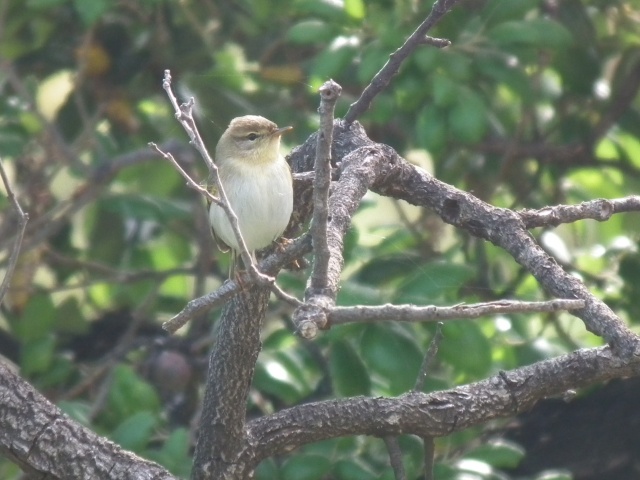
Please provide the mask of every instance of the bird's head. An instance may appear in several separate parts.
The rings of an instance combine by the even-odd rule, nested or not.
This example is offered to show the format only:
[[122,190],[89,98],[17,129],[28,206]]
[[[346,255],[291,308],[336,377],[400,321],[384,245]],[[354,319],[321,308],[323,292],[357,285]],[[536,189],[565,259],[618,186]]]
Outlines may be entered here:
[[279,158],[280,140],[281,135],[291,130],[292,127],[279,128],[275,123],[261,116],[248,115],[233,119],[221,137],[216,148],[216,163],[222,164],[229,159],[257,163],[266,163],[275,161]]

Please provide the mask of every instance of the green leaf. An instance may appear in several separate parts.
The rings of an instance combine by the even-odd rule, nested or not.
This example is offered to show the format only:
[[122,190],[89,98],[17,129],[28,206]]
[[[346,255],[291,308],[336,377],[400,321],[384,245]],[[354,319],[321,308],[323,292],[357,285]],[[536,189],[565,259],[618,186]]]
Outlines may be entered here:
[[424,148],[433,153],[439,152],[445,146],[447,139],[447,134],[446,125],[447,121],[445,111],[434,105],[426,105],[418,115],[416,123],[416,138],[419,146]]
[[145,411],[141,411],[129,417],[123,422],[111,433],[110,438],[124,449],[139,452],[143,450],[149,442],[152,433],[157,426],[157,420],[156,416],[149,412]]
[[91,415],[92,405],[91,405],[85,401],[76,401],[62,400],[56,404],[65,414],[69,415],[72,419],[85,426],[91,425]]
[[384,286],[395,280],[405,278],[420,268],[421,256],[407,252],[407,253],[385,255],[375,257],[361,267],[355,278],[360,282],[375,286]]
[[337,479],[362,480],[369,480],[377,477],[374,471],[356,457],[348,460],[338,460],[333,466],[332,472]]
[[455,140],[465,143],[475,143],[482,139],[488,128],[488,115],[487,108],[481,96],[472,91],[467,91],[462,94],[458,95],[457,102],[450,111],[448,116],[448,120],[452,135]]
[[571,472],[563,470],[547,470],[533,477],[533,480],[574,480],[574,476]]
[[144,452],[146,456],[156,461],[165,467],[172,473],[183,478],[189,477],[191,467],[190,444],[190,439],[188,430],[184,428],[175,428],[158,451],[148,451]]
[[300,385],[287,369],[272,354],[263,354],[256,366],[253,383],[258,390],[268,393],[282,400],[288,404],[293,404],[298,401],[303,397],[303,393],[300,388]]
[[366,395],[370,393],[371,383],[368,372],[360,357],[356,352],[351,344],[345,341],[336,341],[331,346],[330,350],[329,365],[334,389],[341,397],[348,397],[360,395]]
[[140,377],[130,366],[124,365],[118,365],[113,371],[113,382],[107,398],[107,407],[104,415],[107,422],[114,423],[112,422],[121,423],[123,419],[141,411],[156,412],[160,410],[160,402],[158,397],[154,388]]
[[478,378],[487,374],[490,370],[492,365],[491,348],[489,342],[480,329],[477,324],[470,321],[453,322],[446,323],[443,328],[444,339],[441,344],[438,357],[453,366],[459,372]]
[[24,312],[20,321],[16,323],[15,329],[15,333],[22,342],[29,343],[42,340],[50,335],[54,327],[56,316],[56,309],[49,295],[41,294],[36,294],[31,297],[26,305]]
[[85,25],[90,26],[103,16],[109,8],[110,4],[109,0],[93,0],[89,1],[85,0],[74,0],[75,7],[80,17],[83,21]]
[[482,461],[490,465],[495,468],[508,469],[512,469],[516,467],[525,456],[525,450],[516,443],[503,439],[496,439],[475,448],[467,453],[465,457],[477,459]]
[[105,203],[105,209],[112,212],[115,212],[126,218],[128,217],[143,220],[151,220],[163,223],[168,220],[178,218],[182,219],[189,218],[192,214],[188,209],[186,204],[165,198],[151,195],[122,194],[120,195],[112,195]]
[[302,21],[291,26],[286,35],[287,40],[295,44],[313,44],[327,41],[331,39],[334,33],[330,26],[324,21],[316,19]]
[[282,468],[282,480],[322,480],[331,468],[331,462],[325,457],[317,455],[300,454],[286,461]]
[[49,369],[53,361],[54,357],[56,343],[54,337],[51,336],[47,337],[43,337],[25,344],[21,350],[21,371],[26,377],[37,373],[44,373]]
[[571,34],[563,25],[555,21],[547,19],[535,19],[523,21],[510,21],[502,23],[489,31],[489,37],[501,45],[521,44],[534,46],[540,48],[559,49],[569,47],[573,41]]
[[475,273],[474,269],[470,266],[438,261],[422,265],[417,274],[407,278],[403,284],[397,289],[396,303],[406,303],[429,304],[438,301],[455,298],[460,288],[462,288],[467,281],[474,277]]
[[331,46],[316,56],[312,70],[312,75],[320,79],[325,80],[334,77],[339,76],[352,61],[357,51],[355,45],[351,44],[350,40],[345,37],[340,37],[339,41],[334,41]]
[[433,82],[433,96],[434,104],[439,107],[445,107],[454,104],[458,98],[459,94],[459,87],[450,77],[443,75],[434,75]]
[[372,373],[380,375],[389,386],[388,393],[392,395],[397,395],[409,391],[414,385],[422,360],[422,354],[415,340],[391,325],[384,326],[372,325],[365,330],[361,340],[361,354]]
[[355,20],[360,20],[364,19],[366,13],[365,6],[363,0],[344,0],[344,7],[345,11],[349,17]]

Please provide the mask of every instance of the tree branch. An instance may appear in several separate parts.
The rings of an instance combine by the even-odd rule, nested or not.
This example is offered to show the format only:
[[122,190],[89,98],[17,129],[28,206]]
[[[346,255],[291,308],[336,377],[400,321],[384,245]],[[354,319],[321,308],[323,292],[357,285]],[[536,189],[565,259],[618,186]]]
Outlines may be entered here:
[[255,287],[235,296],[226,304],[216,331],[215,340],[211,352],[206,382],[206,386],[192,476],[193,480],[228,479],[248,478],[247,472],[251,467],[240,458],[245,442],[245,427],[246,403],[255,366],[261,346],[260,335],[270,291],[268,287]]
[[178,480],[174,476],[155,463],[142,459],[94,433],[71,419],[12,371],[2,361],[0,363],[0,452],[18,465],[27,472],[38,478],[57,479],[81,478],[131,480]]
[[636,195],[613,200],[599,199],[583,202],[578,205],[558,205],[546,207],[538,210],[522,210],[517,212],[524,223],[526,228],[532,228],[546,226],[557,226],[564,223],[571,223],[579,220],[592,219],[599,221],[606,221],[614,214],[619,213],[636,211],[640,211],[640,196]]
[[327,321],[326,312],[333,307],[339,289],[340,277],[344,261],[343,256],[343,239],[351,223],[351,219],[358,207],[362,199],[375,180],[375,176],[379,169],[376,165],[385,160],[384,152],[387,147],[380,145],[356,150],[342,158],[342,173],[329,200],[329,209],[332,213],[331,220],[327,226],[327,238],[330,255],[327,267],[327,281],[323,296],[315,295],[313,303],[307,302],[293,313],[293,319],[298,328],[299,333],[305,338],[309,339],[316,336],[318,329],[327,328]]
[[447,13],[452,9],[459,0],[436,0],[430,13],[423,22],[407,39],[401,47],[391,54],[389,59],[382,68],[365,88],[357,101],[352,103],[343,120],[348,124],[352,123],[368,110],[374,98],[386,88],[392,79],[398,72],[402,64],[413,52],[419,46],[427,44],[440,48],[450,45],[450,41],[426,36],[427,32]]
[[29,215],[23,211],[13,191],[1,159],[0,160],[0,174],[8,197],[18,217],[18,231],[15,237],[15,241],[10,254],[7,269],[4,278],[0,287],[0,305],[1,305],[5,295],[8,290],[15,267],[17,263],[23,238],[27,223],[29,219]]
[[330,254],[327,237],[327,227],[329,216],[329,191],[331,179],[331,147],[333,136],[334,108],[342,88],[331,79],[323,84],[319,91],[321,100],[319,109],[320,119],[320,131],[317,140],[317,145],[314,169],[315,175],[314,182],[313,201],[314,207],[310,230],[312,237],[314,256],[313,266],[305,297],[309,300],[316,295],[327,295],[328,269]]
[[529,409],[541,398],[561,395],[569,389],[584,387],[613,378],[640,374],[640,355],[626,361],[615,355],[608,346],[578,351],[490,377],[481,381],[444,391],[427,394],[416,391],[392,398],[375,398],[357,397],[340,400],[330,400],[296,406],[249,422],[247,429],[246,455],[257,464],[261,459],[291,452],[291,446],[299,446],[342,436],[365,435],[380,436],[410,434],[426,437],[442,437],[497,418],[506,418]]
[[574,310],[584,308],[586,301],[579,299],[555,299],[550,301],[534,302],[528,302],[512,300],[503,300],[466,305],[462,304],[449,307],[404,305],[398,305],[388,304],[377,306],[334,307],[328,311],[328,318],[331,326],[349,323],[369,323],[383,321],[418,322],[438,322],[448,320],[478,318],[491,315],[518,313],[550,312],[564,310]]

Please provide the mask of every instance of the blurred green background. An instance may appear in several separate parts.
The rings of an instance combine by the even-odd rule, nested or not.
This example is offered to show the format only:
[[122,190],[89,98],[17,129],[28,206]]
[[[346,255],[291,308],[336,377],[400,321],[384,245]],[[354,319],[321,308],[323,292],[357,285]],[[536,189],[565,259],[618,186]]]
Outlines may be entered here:
[[[172,166],[151,152],[146,143],[155,142],[170,150],[197,180],[205,179],[205,166],[188,145],[161,87],[163,71],[170,68],[179,98],[195,97],[201,133],[212,147],[232,117],[257,113],[296,130],[285,138],[287,150],[300,143],[317,128],[317,87],[331,77],[344,87],[336,115],[341,116],[391,54],[429,13],[431,2],[376,0],[207,1],[7,0],[0,7],[0,154],[21,204],[31,216],[18,266],[0,315],[0,353],[15,364],[25,378],[80,423],[186,478],[189,472],[203,377],[217,311],[195,320],[174,338],[165,337],[159,326],[193,298],[212,290],[226,278],[228,259],[217,252],[210,237],[203,200],[188,187]],[[461,3],[429,34],[452,40],[451,48],[419,48],[361,120],[372,139],[390,146],[441,179],[496,206],[518,209],[625,196],[640,190],[640,4],[626,1],[572,0],[555,1],[489,0]],[[431,212],[369,194],[347,237],[340,305],[400,303],[448,305],[506,298],[537,300],[546,298],[534,280],[500,249],[447,226]],[[411,388],[434,329],[431,324],[346,325],[323,333],[312,344],[293,336],[288,305],[272,302],[248,407],[250,418],[303,402],[359,395],[400,395]],[[445,337],[425,390],[444,389],[579,348],[603,344],[575,318],[565,314],[507,316],[445,324]],[[638,331],[640,286],[639,221],[628,213],[601,224],[590,220],[532,233],[545,248]],[[361,437],[326,441],[260,464],[258,479],[393,479],[383,441]],[[524,453],[516,444],[482,441],[483,427],[437,439],[437,478],[511,478],[502,470],[517,463]],[[0,199],[0,267],[5,267],[16,229],[14,212],[4,194]],[[417,438],[401,437],[408,479],[419,476],[423,450]],[[278,280],[287,291],[301,298],[305,283],[304,273],[283,272]],[[0,478],[19,478],[18,467],[0,460]]]

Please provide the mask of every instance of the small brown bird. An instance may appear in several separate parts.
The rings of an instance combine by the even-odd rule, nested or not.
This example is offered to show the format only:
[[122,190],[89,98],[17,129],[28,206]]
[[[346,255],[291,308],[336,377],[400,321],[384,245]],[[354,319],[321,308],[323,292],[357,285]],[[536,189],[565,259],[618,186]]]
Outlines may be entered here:
[[[221,137],[216,148],[215,161],[219,170],[220,179],[232,209],[238,218],[240,231],[247,247],[254,258],[255,251],[266,247],[280,236],[288,224],[293,208],[293,197],[292,174],[289,166],[280,152],[280,136],[293,128],[291,127],[278,128],[276,124],[261,116],[249,115],[233,119]],[[235,268],[236,258],[240,248],[225,212],[220,206],[212,203],[209,207],[209,216],[213,234],[219,247],[224,251],[232,250],[233,257],[232,268]]]

